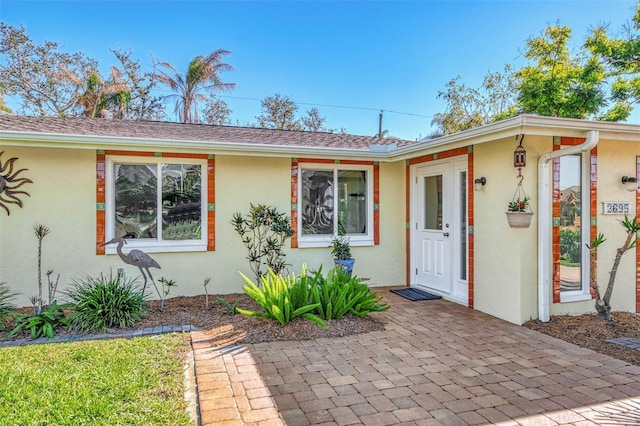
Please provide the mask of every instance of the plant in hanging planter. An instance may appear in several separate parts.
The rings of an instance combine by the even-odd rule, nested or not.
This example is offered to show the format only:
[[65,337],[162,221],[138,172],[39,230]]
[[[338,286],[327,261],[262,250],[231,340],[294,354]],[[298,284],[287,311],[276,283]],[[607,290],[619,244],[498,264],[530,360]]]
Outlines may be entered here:
[[525,195],[520,185],[519,185],[512,201],[508,203],[508,208],[506,213],[509,226],[513,228],[526,228],[530,226],[533,214],[530,204],[531,197]]
[[510,202],[508,205],[508,212],[531,212],[531,209],[529,204],[530,200],[530,196],[526,196],[522,199],[519,198],[514,201]]

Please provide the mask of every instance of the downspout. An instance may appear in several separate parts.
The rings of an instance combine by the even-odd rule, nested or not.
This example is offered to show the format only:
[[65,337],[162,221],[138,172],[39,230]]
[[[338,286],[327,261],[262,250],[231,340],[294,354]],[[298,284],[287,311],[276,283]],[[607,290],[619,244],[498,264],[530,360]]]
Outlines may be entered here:
[[576,154],[589,151],[597,145],[599,141],[599,131],[593,130],[588,132],[584,143],[559,150],[545,153],[539,158],[538,167],[538,277],[538,319],[543,322],[548,322],[550,319],[550,293],[551,287],[550,283],[551,267],[551,232],[552,218],[550,188],[550,166],[551,160],[562,156]]

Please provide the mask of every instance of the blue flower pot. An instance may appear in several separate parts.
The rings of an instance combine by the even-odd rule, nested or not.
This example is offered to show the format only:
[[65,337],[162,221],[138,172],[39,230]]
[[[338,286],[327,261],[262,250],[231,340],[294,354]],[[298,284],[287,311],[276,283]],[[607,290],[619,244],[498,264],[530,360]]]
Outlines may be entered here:
[[334,259],[334,264],[336,268],[341,268],[342,272],[346,274],[351,275],[355,263],[355,259],[348,259],[344,260],[338,259]]

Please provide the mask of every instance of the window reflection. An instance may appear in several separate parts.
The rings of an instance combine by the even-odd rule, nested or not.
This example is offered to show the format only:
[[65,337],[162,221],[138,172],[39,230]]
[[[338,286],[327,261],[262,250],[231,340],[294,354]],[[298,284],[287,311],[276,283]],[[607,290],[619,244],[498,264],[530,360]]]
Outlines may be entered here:
[[581,227],[582,210],[581,189],[581,155],[568,155],[560,158],[560,243],[560,291],[582,290],[582,249],[584,245]]
[[430,230],[442,230],[443,206],[443,200],[442,175],[438,175],[436,176],[432,176],[424,177],[424,191],[425,213],[423,229]]

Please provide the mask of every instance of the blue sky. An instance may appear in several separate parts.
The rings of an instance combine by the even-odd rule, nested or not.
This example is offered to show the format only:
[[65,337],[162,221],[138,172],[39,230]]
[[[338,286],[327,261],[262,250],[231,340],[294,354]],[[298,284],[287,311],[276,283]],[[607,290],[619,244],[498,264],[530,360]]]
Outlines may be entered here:
[[[233,53],[225,59],[236,71],[221,74],[223,80],[237,85],[233,91],[222,93],[230,107],[234,124],[252,123],[260,112],[260,100],[278,93],[288,96],[298,103],[301,113],[316,105],[331,128],[345,128],[349,133],[371,135],[377,133],[379,111],[384,110],[383,128],[395,136],[412,140],[430,133],[432,116],[445,108],[437,94],[451,78],[460,75],[464,83],[477,87],[487,72],[501,70],[507,62],[519,66],[526,62],[522,55],[527,39],[540,34],[547,25],[559,23],[573,28],[573,43],[580,45],[591,27],[606,23],[614,34],[632,17],[635,0],[592,1],[588,0],[416,1],[407,2],[361,1],[226,1],[22,1],[0,0],[0,20],[13,26],[24,25],[29,36],[37,43],[47,40],[60,42],[66,52],[80,51],[99,61],[104,72],[117,63],[109,49],[129,48],[144,67],[151,65],[151,57],[170,62],[182,71],[194,56],[223,48]],[[171,119],[176,119],[171,105],[169,112]],[[630,121],[639,122],[637,112]]]

